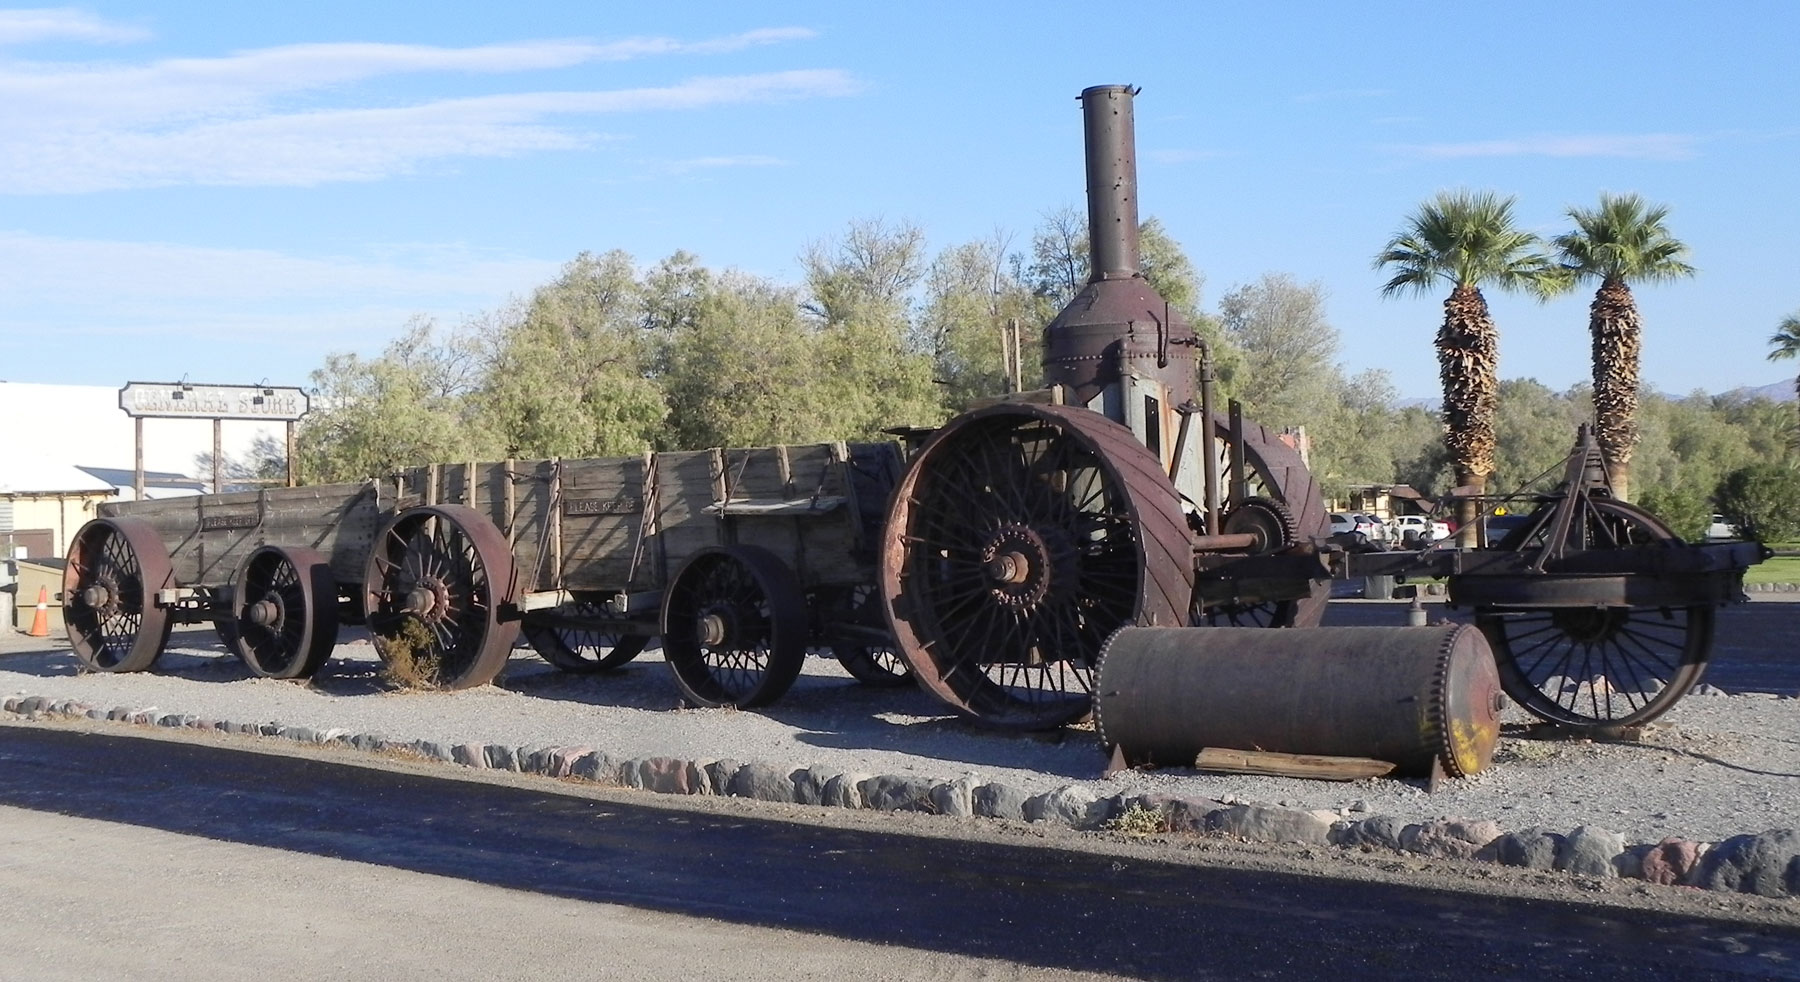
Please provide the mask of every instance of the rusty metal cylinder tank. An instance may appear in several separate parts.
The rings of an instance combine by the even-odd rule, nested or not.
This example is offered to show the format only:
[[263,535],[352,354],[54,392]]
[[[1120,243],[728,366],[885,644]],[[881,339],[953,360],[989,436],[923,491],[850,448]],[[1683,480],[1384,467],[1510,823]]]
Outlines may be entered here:
[[1088,282],[1045,329],[1043,364],[1046,382],[1067,386],[1073,403],[1087,405],[1108,385],[1118,382],[1121,370],[1159,381],[1167,387],[1169,405],[1180,405],[1195,398],[1195,332],[1141,275],[1133,105],[1136,89],[1126,85],[1105,85],[1086,88],[1080,95],[1084,119],[1091,270]]
[[1103,647],[1096,679],[1095,719],[1103,745],[1120,748],[1129,764],[1190,765],[1202,748],[1222,748],[1393,761],[1402,775],[1425,776],[1437,761],[1449,776],[1467,776],[1486,768],[1492,760],[1504,699],[1491,649],[1480,631],[1467,625],[1433,627],[1363,627],[1274,630],[1263,628],[1120,628]]

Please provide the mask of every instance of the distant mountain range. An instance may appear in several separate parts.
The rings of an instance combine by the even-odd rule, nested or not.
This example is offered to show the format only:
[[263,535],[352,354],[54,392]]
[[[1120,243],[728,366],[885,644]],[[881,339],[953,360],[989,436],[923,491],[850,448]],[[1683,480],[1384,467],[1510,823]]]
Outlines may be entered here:
[[[1718,398],[1746,401],[1764,399],[1776,402],[1792,402],[1796,399],[1794,379],[1790,378],[1760,386],[1743,386],[1718,394]],[[1395,404],[1397,408],[1423,408],[1435,412],[1441,400],[1434,396],[1428,397],[1402,399]],[[1679,399],[1685,396],[1664,393],[1665,398]]]

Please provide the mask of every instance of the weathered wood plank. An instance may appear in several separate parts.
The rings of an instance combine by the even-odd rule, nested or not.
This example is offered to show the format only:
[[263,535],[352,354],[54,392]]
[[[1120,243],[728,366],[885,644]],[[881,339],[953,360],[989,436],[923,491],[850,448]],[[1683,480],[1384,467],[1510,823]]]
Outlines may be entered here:
[[1345,781],[1388,775],[1397,767],[1394,763],[1377,759],[1294,754],[1222,748],[1203,748],[1196,758],[1195,767],[1200,771]]

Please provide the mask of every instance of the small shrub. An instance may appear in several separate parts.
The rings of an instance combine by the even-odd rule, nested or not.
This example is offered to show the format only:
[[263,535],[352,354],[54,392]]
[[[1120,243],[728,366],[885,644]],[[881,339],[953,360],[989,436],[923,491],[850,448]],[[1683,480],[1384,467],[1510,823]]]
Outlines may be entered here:
[[434,649],[435,638],[429,628],[417,617],[408,616],[401,623],[400,629],[395,635],[382,635],[381,652],[384,660],[383,677],[391,684],[399,688],[413,690],[437,689],[441,686],[441,659]]
[[1104,826],[1107,830],[1133,835],[1149,835],[1169,832],[1170,827],[1166,816],[1159,811],[1134,802],[1118,816],[1107,821]]

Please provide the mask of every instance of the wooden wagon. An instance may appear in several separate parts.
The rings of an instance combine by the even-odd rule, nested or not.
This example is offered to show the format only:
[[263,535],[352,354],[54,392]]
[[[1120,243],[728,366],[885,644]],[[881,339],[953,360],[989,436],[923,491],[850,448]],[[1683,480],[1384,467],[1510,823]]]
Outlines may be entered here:
[[520,635],[546,660],[567,672],[595,672],[625,664],[658,636],[679,688],[694,705],[749,707],[774,701],[791,685],[809,648],[829,648],[858,679],[882,685],[906,680],[875,601],[874,570],[882,520],[903,463],[894,443],[826,444],[654,453],[629,458],[525,460],[429,465],[368,482],[111,503],[73,539],[63,588],[73,650],[89,669],[114,672],[145,670],[154,663],[175,624],[214,622],[222,640],[259,676],[310,677],[330,655],[341,623],[365,623],[388,666],[450,689],[486,684],[502,669]]

